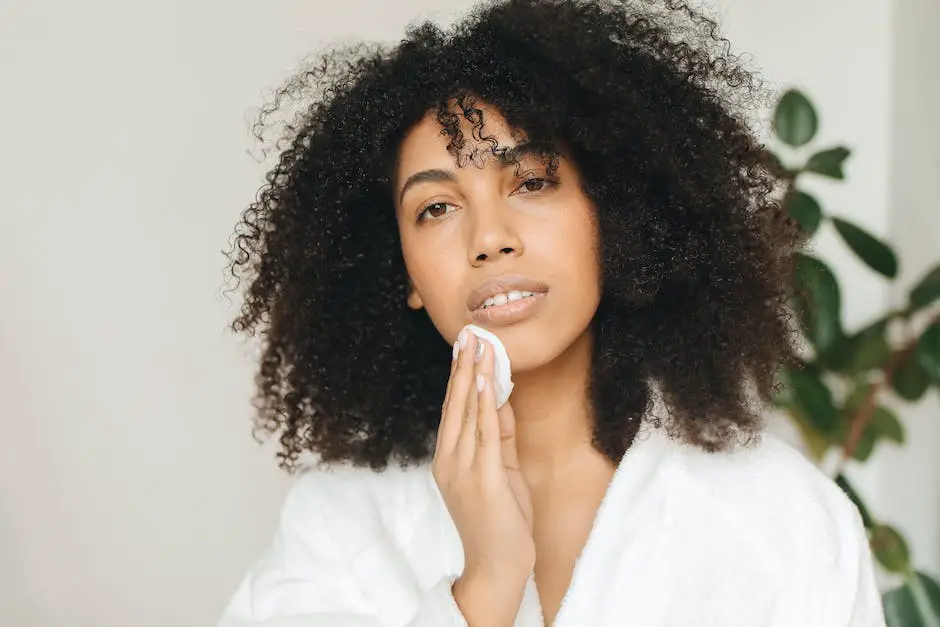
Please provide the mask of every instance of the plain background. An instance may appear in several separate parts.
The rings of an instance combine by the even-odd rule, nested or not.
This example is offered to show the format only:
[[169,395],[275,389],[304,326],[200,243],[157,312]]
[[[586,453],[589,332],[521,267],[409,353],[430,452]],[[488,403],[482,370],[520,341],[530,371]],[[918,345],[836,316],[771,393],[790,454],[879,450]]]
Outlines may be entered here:
[[[212,625],[245,571],[267,546],[289,478],[276,468],[271,448],[259,447],[251,438],[252,349],[225,330],[237,304],[223,295],[223,257],[234,223],[261,183],[264,165],[249,155],[252,111],[305,55],[322,45],[354,39],[395,40],[409,21],[426,15],[448,20],[471,4],[466,0],[224,1],[4,0],[0,5],[0,74],[2,78],[0,160],[0,417],[0,624],[18,627],[158,627]],[[902,280],[909,285],[938,254],[940,178],[940,85],[931,69],[940,63],[940,6],[933,0],[720,0],[714,4],[735,47],[779,90],[794,84],[806,90],[821,109],[821,146],[842,141],[854,149],[845,185],[820,181],[812,187],[826,206],[895,241],[902,254]],[[900,409],[912,443],[903,450],[882,446],[872,464],[854,473],[876,512],[909,533],[919,566],[940,572],[940,427],[936,397],[916,410]],[[898,298],[825,232],[819,252],[834,263],[844,283],[848,325],[857,327]]]

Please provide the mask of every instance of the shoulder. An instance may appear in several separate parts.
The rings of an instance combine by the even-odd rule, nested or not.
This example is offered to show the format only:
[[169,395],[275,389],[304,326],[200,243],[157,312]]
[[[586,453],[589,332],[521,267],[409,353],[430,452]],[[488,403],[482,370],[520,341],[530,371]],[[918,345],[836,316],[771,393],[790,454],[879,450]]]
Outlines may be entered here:
[[733,510],[758,516],[765,513],[773,520],[808,517],[842,521],[856,517],[858,513],[854,505],[836,484],[800,452],[773,434],[763,433],[754,440],[725,452],[711,453],[673,441],[672,469],[686,487]]
[[695,494],[705,504],[718,507],[744,524],[750,523],[769,529],[777,527],[809,527],[819,531],[853,529],[860,517],[854,505],[836,484],[800,452],[776,436],[769,433],[763,433],[753,441],[726,452],[710,453],[672,440],[669,470],[680,488],[688,494]]
[[777,562],[790,568],[810,569],[834,567],[843,561],[847,567],[857,559],[858,554],[867,550],[867,539],[857,508],[837,485],[801,453],[775,435],[763,432],[757,439],[728,452],[712,453],[673,441],[666,465],[672,491],[683,508],[700,521],[710,520],[716,529],[720,527],[740,541],[751,540]]
[[689,553],[707,556],[711,568],[749,588],[753,602],[763,594],[768,604],[790,617],[782,624],[884,626],[867,534],[856,507],[835,483],[792,446],[766,432],[757,441],[733,451],[713,454],[671,441],[665,463],[673,518],[681,521]]
[[308,468],[299,474],[289,490],[281,512],[281,526],[290,528],[299,536],[318,536],[317,543],[333,542],[335,546],[354,553],[362,547],[373,543],[377,537],[402,541],[412,533],[417,522],[434,503],[436,488],[428,466],[422,465],[403,468],[391,464],[383,472],[344,464],[333,464]]

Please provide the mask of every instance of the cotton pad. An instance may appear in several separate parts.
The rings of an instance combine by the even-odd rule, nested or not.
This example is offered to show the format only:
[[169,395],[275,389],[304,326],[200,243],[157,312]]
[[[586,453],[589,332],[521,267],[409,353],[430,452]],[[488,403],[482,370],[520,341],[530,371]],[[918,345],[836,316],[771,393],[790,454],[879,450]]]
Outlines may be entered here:
[[488,341],[493,349],[495,358],[494,387],[497,408],[502,407],[507,401],[514,387],[511,378],[511,366],[509,357],[504,345],[496,335],[476,325],[467,325],[466,329],[472,332],[477,336]]

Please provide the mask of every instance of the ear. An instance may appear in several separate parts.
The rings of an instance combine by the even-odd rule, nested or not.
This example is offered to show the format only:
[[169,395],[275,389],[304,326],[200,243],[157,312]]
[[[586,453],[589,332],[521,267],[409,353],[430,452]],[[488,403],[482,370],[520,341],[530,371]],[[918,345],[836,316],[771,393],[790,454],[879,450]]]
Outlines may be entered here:
[[423,300],[415,288],[410,279],[409,280],[409,284],[407,301],[407,305],[414,310],[418,310],[424,307]]

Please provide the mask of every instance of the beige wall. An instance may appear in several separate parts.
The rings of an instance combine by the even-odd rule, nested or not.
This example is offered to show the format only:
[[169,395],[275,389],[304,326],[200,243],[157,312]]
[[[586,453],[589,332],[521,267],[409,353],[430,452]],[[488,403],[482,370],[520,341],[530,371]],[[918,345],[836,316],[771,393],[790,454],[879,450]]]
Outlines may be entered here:
[[[267,543],[287,482],[274,465],[271,451],[257,448],[248,432],[252,366],[246,349],[222,329],[234,312],[221,293],[223,250],[240,211],[259,185],[264,168],[247,156],[249,109],[313,47],[325,40],[394,39],[411,16],[434,10],[437,1],[348,0],[341,2],[234,1],[86,2],[8,0],[0,5],[0,70],[4,87],[0,107],[5,124],[0,162],[0,421],[0,624],[21,627],[156,627],[211,624],[247,567]],[[849,141],[859,151],[850,168],[853,186],[821,190],[828,202],[850,208],[857,219],[880,233],[898,226],[888,210],[891,193],[888,163],[892,144],[892,6],[875,0],[727,1],[721,3],[731,37],[778,83],[801,82],[821,104],[825,137]],[[850,288],[848,304],[854,323],[877,311],[887,294],[862,288],[870,278],[834,246],[832,254]],[[932,524],[917,501],[887,500],[917,530]],[[877,466],[864,478],[879,495],[890,472],[911,472],[898,461],[889,472]],[[923,531],[917,542],[934,568],[940,559],[935,542]],[[812,29],[798,45],[790,32],[808,23]],[[446,2],[450,15],[471,3]],[[909,128],[903,142],[918,144],[917,133]],[[926,246],[910,233],[911,246]],[[916,80],[905,73],[908,91]]]

